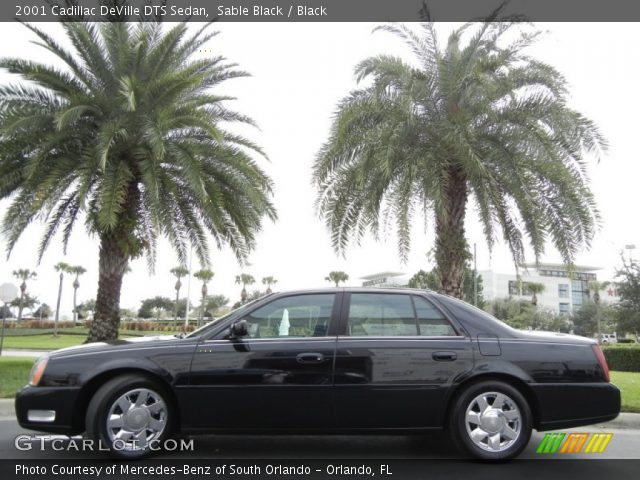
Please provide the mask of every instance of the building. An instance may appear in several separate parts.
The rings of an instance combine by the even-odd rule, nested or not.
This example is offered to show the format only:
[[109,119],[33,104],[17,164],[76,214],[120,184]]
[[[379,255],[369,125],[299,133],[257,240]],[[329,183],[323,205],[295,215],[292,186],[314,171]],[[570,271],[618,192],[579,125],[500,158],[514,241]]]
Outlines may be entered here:
[[363,287],[370,287],[374,286],[383,287],[401,287],[407,285],[411,277],[401,272],[393,272],[387,271],[361,277]]
[[[486,301],[503,298],[531,298],[532,294],[527,290],[527,283],[541,283],[545,288],[542,293],[537,294],[538,306],[550,309],[559,314],[567,314],[573,310],[578,308],[588,300],[592,294],[589,289],[589,282],[597,280],[597,272],[601,268],[588,266],[575,266],[571,277],[563,264],[545,263],[536,264],[525,264],[520,271],[520,281],[515,273],[511,274],[498,273],[491,271],[479,271],[483,282],[483,296]],[[607,287],[600,295],[603,303],[612,303],[618,300],[615,290],[611,287]]]

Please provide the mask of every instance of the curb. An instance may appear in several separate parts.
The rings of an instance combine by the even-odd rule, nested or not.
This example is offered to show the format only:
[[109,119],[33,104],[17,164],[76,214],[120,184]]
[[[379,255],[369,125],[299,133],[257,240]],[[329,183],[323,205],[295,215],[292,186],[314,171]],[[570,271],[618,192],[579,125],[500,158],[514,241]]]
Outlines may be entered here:
[[633,413],[621,412],[617,418],[608,422],[596,425],[601,428],[608,429],[640,429],[640,413]]
[[2,357],[27,357],[36,358],[44,354],[53,351],[46,349],[10,349],[4,348],[2,352]]
[[15,417],[14,398],[10,399],[0,399],[0,418],[5,419],[9,418],[14,419]]

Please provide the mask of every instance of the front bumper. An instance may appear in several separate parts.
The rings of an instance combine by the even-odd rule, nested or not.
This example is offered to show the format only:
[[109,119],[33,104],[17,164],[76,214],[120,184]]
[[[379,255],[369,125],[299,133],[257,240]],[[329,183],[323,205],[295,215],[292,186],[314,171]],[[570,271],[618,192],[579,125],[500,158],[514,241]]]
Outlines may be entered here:
[[[27,385],[18,392],[15,399],[15,408],[17,420],[21,427],[32,430],[69,435],[80,433],[82,429],[82,412],[76,407],[80,391],[80,387],[47,387],[39,386],[35,387]],[[45,416],[44,412],[50,412]],[[51,412],[55,412],[52,416]]]
[[542,431],[590,425],[611,420],[617,417],[620,412],[621,399],[619,389],[610,383],[566,384],[535,384],[531,386],[536,398],[538,412],[536,429]]

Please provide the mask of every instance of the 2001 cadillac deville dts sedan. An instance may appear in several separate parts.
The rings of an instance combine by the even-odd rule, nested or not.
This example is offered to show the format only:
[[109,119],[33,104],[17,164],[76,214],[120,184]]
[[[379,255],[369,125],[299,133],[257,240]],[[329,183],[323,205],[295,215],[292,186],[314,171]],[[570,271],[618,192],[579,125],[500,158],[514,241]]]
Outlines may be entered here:
[[420,290],[355,288],[317,290],[270,294],[227,315],[182,338],[142,338],[150,341],[120,341],[92,344],[60,350],[39,359],[32,370],[30,381],[16,396],[16,412],[21,427],[48,432],[70,434],[83,432],[118,455],[130,458],[144,455],[173,433],[191,434],[208,432],[229,433],[414,433],[446,428],[465,453],[484,459],[504,459],[516,457],[528,443],[532,429],[545,430],[587,425],[616,418],[620,407],[620,391],[609,382],[608,367],[599,346],[591,339],[568,335],[514,330],[482,311],[453,298]]

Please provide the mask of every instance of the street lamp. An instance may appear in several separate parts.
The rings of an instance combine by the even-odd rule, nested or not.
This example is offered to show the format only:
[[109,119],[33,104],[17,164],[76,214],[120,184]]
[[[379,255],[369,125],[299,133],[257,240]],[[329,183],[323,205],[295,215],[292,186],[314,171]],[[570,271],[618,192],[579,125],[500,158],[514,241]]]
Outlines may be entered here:
[[632,253],[632,251],[636,249],[636,245],[634,244],[628,244],[624,246],[625,249],[629,251],[629,259],[631,263],[633,262]]
[[18,295],[18,290],[16,286],[10,283],[6,283],[1,285],[0,286],[0,300],[4,305],[3,311],[2,328],[0,336],[0,356],[2,355],[2,351],[4,336],[6,319],[6,315],[7,305],[15,299]]

